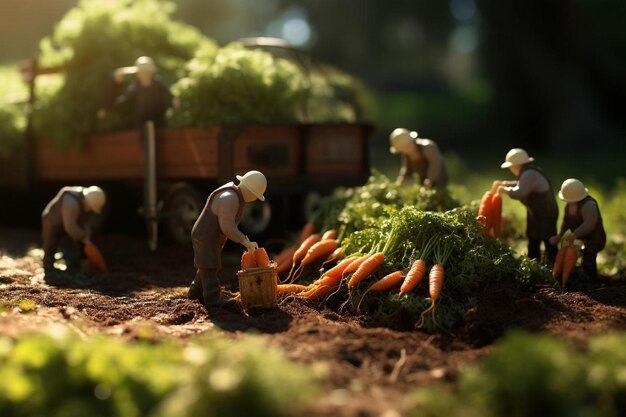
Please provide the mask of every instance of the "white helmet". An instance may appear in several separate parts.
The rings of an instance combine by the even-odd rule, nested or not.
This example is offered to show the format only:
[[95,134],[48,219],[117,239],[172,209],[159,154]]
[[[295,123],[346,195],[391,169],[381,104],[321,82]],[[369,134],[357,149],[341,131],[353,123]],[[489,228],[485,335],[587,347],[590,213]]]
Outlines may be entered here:
[[528,153],[523,149],[519,148],[515,148],[510,150],[507,154],[505,158],[505,162],[501,164],[501,168],[508,168],[512,166],[521,165],[534,161],[534,158],[528,156]]
[[588,194],[588,190],[583,184],[580,180],[571,178],[564,181],[558,194],[559,198],[564,201],[570,203],[578,202],[585,198]]
[[265,175],[258,171],[254,170],[246,173],[242,176],[238,175],[235,177],[240,181],[240,185],[244,186],[255,196],[261,201],[265,201],[265,197],[263,195],[266,189],[267,185],[267,181]]
[[96,186],[92,186],[83,189],[83,195],[88,206],[96,213],[101,214],[102,209],[106,202],[106,196],[104,192],[100,187]]
[[135,67],[137,72],[148,72],[153,73],[157,72],[157,68],[152,59],[152,58],[146,56],[142,56],[138,58],[137,58],[135,62]]
[[418,133],[415,131],[410,131],[404,128],[396,128],[390,133],[389,140],[391,145],[389,151],[394,154],[401,152],[405,152],[415,141],[418,137]]

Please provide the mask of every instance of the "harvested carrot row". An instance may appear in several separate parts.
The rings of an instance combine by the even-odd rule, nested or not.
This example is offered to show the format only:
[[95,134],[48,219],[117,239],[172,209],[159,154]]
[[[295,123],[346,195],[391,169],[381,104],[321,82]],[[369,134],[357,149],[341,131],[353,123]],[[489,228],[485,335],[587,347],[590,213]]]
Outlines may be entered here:
[[411,292],[421,281],[425,273],[426,269],[426,264],[424,260],[418,259],[413,263],[402,284],[400,290],[400,294],[407,294]]
[[352,262],[348,264],[346,268],[344,269],[342,273],[342,277],[350,274],[355,272],[360,266],[363,262],[367,260],[370,256],[366,255],[361,257],[356,258],[352,258]]
[[252,268],[256,268],[257,266],[256,260],[254,252],[249,251],[245,251],[242,256],[241,261],[241,268],[242,270],[246,270]]
[[494,193],[491,199],[491,203],[490,212],[491,216],[490,223],[490,227],[493,232],[493,236],[496,238],[500,238],[500,233],[502,217],[502,198],[500,194]]
[[301,267],[309,264],[314,261],[330,254],[337,249],[338,245],[338,241],[333,239],[327,239],[325,240],[321,240],[310,247],[305,256],[301,262]]
[[479,223],[484,226],[484,227],[481,233],[483,236],[487,236],[489,233],[489,227],[491,220],[492,215],[491,212],[491,201],[494,194],[490,191],[486,191],[483,196],[480,203],[478,213]]
[[562,286],[564,288],[570,276],[574,270],[576,265],[577,259],[577,248],[573,245],[568,245],[565,249],[563,260]]
[[357,269],[351,277],[348,283],[348,287],[351,288],[358,284],[361,281],[366,278],[371,274],[379,267],[381,266],[384,260],[384,252],[377,252],[366,259]]
[[328,255],[334,251],[338,246],[338,241],[331,239],[327,239],[325,240],[321,240],[311,246],[307,252],[305,256],[301,261],[299,266],[294,273],[291,280],[295,280],[301,273],[304,267],[314,261],[322,258]]
[[277,293],[280,294],[288,294],[302,292],[308,289],[308,286],[297,284],[279,284],[277,287]]
[[306,291],[298,294],[298,296],[303,298],[310,299],[319,299],[324,298],[328,296],[332,290],[332,287],[319,285],[317,286],[313,286]]
[[294,269],[297,263],[305,256],[307,252],[315,243],[319,242],[321,238],[319,234],[314,233],[308,237],[302,242],[300,246],[294,253],[292,260],[292,264],[291,269],[288,276],[288,279],[291,279]]
[[322,240],[329,239],[336,239],[337,237],[337,231],[333,229],[328,229],[322,236]]
[[282,275],[289,271],[292,266],[292,257],[296,250],[297,249],[293,247],[289,247],[279,254],[275,259],[277,263],[278,269],[278,275]]
[[258,247],[254,252],[256,263],[258,267],[269,267],[270,265],[270,259],[265,249],[261,247]]

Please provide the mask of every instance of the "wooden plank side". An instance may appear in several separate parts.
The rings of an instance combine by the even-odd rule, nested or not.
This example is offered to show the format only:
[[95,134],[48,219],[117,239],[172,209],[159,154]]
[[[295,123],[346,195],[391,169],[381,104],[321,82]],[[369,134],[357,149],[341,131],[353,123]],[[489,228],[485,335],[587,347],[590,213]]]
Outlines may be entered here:
[[253,125],[243,127],[235,140],[234,147],[234,168],[237,175],[252,170],[259,170],[269,177],[276,176],[292,176],[298,174],[298,169],[301,150],[299,144],[300,127],[296,125],[274,126]]
[[143,167],[144,153],[139,132],[133,130],[108,134],[91,136],[86,139],[82,150],[73,150],[62,152],[55,149],[44,140],[38,141],[35,146],[35,179],[39,181],[66,181],[101,180],[131,178],[143,178]]
[[218,136],[220,131],[220,127],[213,127],[205,130],[191,129],[191,128],[176,130],[163,130],[159,132],[158,137],[157,157],[159,162],[159,177],[166,179],[216,178],[218,171],[217,167],[218,159]]
[[314,174],[357,174],[361,172],[363,165],[363,160],[365,153],[362,129],[360,126],[340,125],[311,125],[309,135],[307,146],[307,162],[309,173]]
[[[83,150],[63,152],[58,151],[42,140],[37,143],[35,153],[35,179],[39,181],[65,181],[142,179],[144,174],[144,146],[139,132],[135,130],[92,136],[87,138]],[[157,134],[158,177],[164,179],[216,178],[217,174],[217,137],[219,128],[202,131],[191,129],[172,130],[168,129],[160,130]]]

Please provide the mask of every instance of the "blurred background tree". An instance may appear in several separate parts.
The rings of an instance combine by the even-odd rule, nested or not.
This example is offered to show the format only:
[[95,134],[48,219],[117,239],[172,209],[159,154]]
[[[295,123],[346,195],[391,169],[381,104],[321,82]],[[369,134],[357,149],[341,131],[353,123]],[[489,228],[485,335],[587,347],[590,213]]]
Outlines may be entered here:
[[[621,116],[621,105],[626,92],[626,3],[622,0],[531,0],[520,2],[496,0],[453,0],[437,2],[422,0],[396,0],[389,2],[370,0],[178,0],[175,18],[191,24],[222,45],[242,37],[263,35],[280,37],[310,52],[315,60],[330,63],[359,77],[373,90],[377,109],[374,120],[378,128],[374,146],[385,149],[387,133],[397,125],[411,128],[438,141],[443,149],[466,152],[489,150],[503,155],[511,146],[526,146],[534,152],[623,152],[626,119]],[[30,57],[38,48],[38,41],[52,32],[54,24],[71,8],[77,4],[77,0],[2,0],[0,4],[1,26],[0,62],[8,63]]]

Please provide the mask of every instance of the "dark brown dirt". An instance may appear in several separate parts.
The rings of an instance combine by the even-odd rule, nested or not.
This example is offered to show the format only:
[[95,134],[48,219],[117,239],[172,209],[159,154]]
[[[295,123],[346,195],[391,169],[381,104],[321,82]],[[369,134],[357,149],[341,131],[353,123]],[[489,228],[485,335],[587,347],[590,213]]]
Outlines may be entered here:
[[[137,337],[159,338],[169,336],[184,338],[215,328],[234,338],[249,337],[250,332],[261,335],[269,345],[283,350],[287,356],[298,362],[324,366],[327,372],[322,399],[310,413],[315,416],[397,416],[401,407],[404,396],[422,384],[439,379],[454,380],[462,366],[474,363],[490,351],[492,343],[512,328],[521,328],[536,332],[543,331],[584,344],[590,335],[626,329],[626,283],[608,281],[583,292],[560,292],[550,289],[523,291],[511,285],[497,284],[477,295],[479,305],[467,313],[464,325],[451,334],[432,335],[417,331],[396,331],[385,328],[364,326],[363,318],[347,317],[302,301],[282,300],[277,309],[245,313],[235,310],[206,309],[198,303],[186,299],[186,289],[194,274],[191,249],[183,246],[162,245],[156,253],[149,252],[142,238],[116,235],[96,239],[110,266],[110,273],[93,275],[63,273],[43,275],[37,231],[0,229],[0,334],[12,337],[53,324],[65,326],[83,335],[103,332],[130,339]],[[225,266],[222,275],[227,284],[232,284],[240,254],[238,250],[224,255]],[[33,311],[19,303],[31,299],[35,304]]]

